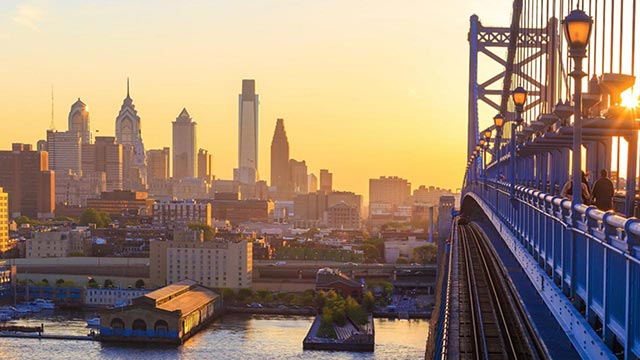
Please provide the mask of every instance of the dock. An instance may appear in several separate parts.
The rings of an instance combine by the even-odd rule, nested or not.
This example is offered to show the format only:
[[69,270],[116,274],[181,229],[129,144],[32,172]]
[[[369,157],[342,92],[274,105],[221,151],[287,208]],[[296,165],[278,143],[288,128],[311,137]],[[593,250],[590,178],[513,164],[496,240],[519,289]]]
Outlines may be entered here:
[[26,333],[0,332],[0,338],[21,338],[40,339],[63,340],[76,340],[91,341],[95,341],[95,337],[88,335],[75,335],[53,334],[48,334]]

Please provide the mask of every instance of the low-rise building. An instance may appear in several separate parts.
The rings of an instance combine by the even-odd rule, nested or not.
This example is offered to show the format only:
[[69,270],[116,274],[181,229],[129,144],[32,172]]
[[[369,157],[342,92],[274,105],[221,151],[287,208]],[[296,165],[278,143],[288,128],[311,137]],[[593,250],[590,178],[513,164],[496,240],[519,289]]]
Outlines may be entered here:
[[356,299],[361,299],[363,286],[359,282],[355,281],[337,269],[325,268],[317,270],[316,281],[316,290],[321,290],[325,291],[334,290],[343,296],[350,296]]
[[205,240],[202,233],[195,231],[175,231],[172,241],[150,241],[150,276],[153,287],[176,283],[186,278],[192,279],[205,286],[216,288],[230,288],[235,289],[250,288],[252,284],[252,244],[243,238],[231,237],[227,238],[219,236],[212,240]]
[[168,226],[180,228],[190,223],[195,222],[211,226],[211,205],[207,203],[199,203],[188,200],[186,201],[176,201],[156,203],[153,206],[153,224],[157,226]]
[[32,258],[57,257],[66,257],[72,255],[88,255],[90,244],[87,240],[89,233],[82,228],[67,230],[48,229],[45,231],[37,231],[33,233],[32,238],[27,240],[26,247],[26,258]]
[[105,288],[87,288],[85,295],[85,305],[90,306],[104,306],[108,307],[113,306],[117,306],[130,305],[132,299],[143,296],[152,290],[138,289]]
[[359,207],[345,203],[342,201],[330,207],[326,210],[327,218],[327,227],[331,229],[360,229],[361,222],[360,221],[360,211]]
[[222,309],[222,300],[220,296],[211,290],[198,284],[191,280],[183,280],[133,299],[131,305],[101,311],[99,340],[106,341],[148,342],[182,343],[221,313]]
[[138,192],[126,190],[117,190],[110,192],[102,192],[100,199],[88,199],[86,208],[92,208],[98,211],[107,213],[113,217],[121,216],[124,213],[133,213],[141,215],[147,215],[151,213],[154,200],[148,199],[148,194],[145,192]]
[[384,243],[384,250],[385,261],[388,263],[395,263],[399,257],[403,257],[410,260],[413,254],[413,250],[414,248],[428,244],[428,241],[424,240],[418,239],[414,236],[409,236],[406,240],[386,241]]

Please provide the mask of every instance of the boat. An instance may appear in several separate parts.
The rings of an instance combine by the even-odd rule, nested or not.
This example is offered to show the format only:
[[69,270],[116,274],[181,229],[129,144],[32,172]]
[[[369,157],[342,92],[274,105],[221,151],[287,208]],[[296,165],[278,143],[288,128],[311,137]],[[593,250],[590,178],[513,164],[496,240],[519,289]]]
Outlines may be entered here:
[[34,300],[34,301],[30,304],[37,307],[41,309],[50,310],[55,309],[55,305],[52,301],[39,298]]
[[91,318],[86,320],[87,326],[90,327],[98,327],[100,324],[100,317],[94,317],[96,318]]
[[0,312],[0,322],[4,322],[9,321],[12,319],[11,313],[10,315],[8,312]]
[[24,304],[20,304],[22,305],[17,305],[15,308],[15,313],[19,316],[24,316],[29,314],[33,312],[33,307],[30,305]]

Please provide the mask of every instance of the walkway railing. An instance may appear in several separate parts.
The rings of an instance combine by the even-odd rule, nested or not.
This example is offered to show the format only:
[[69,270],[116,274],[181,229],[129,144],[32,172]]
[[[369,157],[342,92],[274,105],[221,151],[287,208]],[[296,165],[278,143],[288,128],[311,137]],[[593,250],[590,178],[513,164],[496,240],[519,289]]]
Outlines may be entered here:
[[603,212],[591,206],[579,205],[572,209],[570,200],[521,186],[516,186],[515,198],[510,197],[509,184],[488,180],[478,180],[466,185],[465,194],[473,193],[485,202],[528,252],[543,272],[548,275],[555,285],[568,299],[613,353],[628,359],[640,358],[640,220],[633,218],[625,218],[612,212]]

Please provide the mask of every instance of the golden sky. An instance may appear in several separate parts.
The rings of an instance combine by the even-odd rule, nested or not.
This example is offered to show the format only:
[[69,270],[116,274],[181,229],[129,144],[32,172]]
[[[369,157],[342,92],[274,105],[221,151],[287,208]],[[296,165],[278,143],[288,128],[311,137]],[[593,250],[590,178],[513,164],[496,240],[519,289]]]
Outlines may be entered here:
[[466,39],[470,14],[477,13],[485,25],[508,26],[511,7],[510,1],[486,0],[453,0],[437,6],[435,1],[415,0],[392,1],[304,0],[242,1],[110,1],[102,0],[0,1],[0,80],[0,110],[0,149],[8,149],[12,142],[34,143],[44,137],[51,121],[51,85],[55,90],[55,123],[57,130],[66,130],[69,107],[79,96],[89,107],[92,129],[100,135],[114,135],[116,115],[126,94],[126,77],[131,77],[131,94],[142,121],[142,135],[147,150],[171,145],[171,123],[185,106],[198,125],[198,146],[213,152],[214,174],[219,178],[230,178],[237,163],[238,96],[243,78],[255,79],[260,101],[259,126],[259,170],[261,178],[269,180],[269,153],[276,118],[284,118],[293,158],[306,161],[310,172],[318,174],[321,167],[334,173],[334,188],[368,194],[368,179],[390,174],[406,178],[416,187],[421,184],[452,188],[460,187],[466,162],[468,44]]

